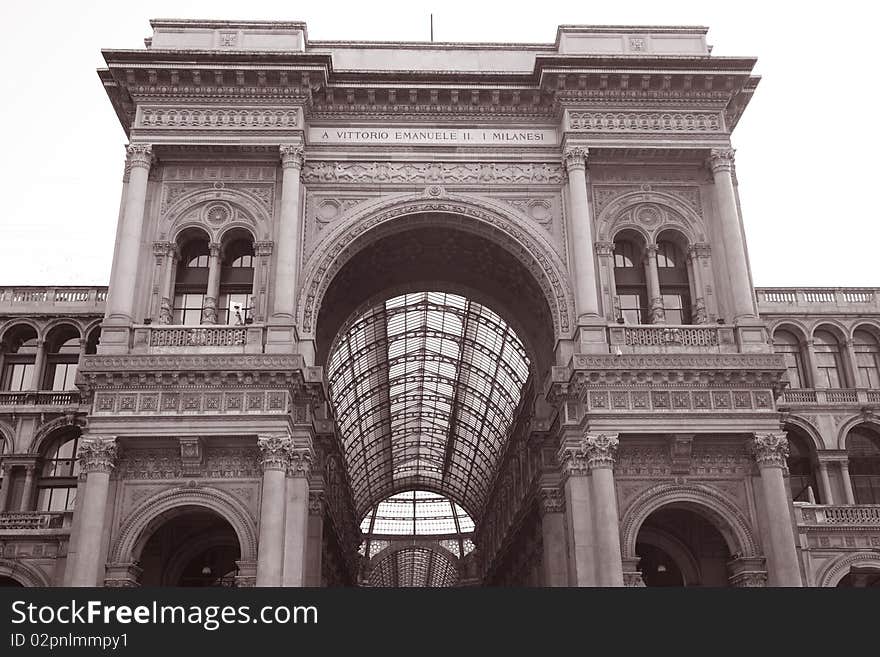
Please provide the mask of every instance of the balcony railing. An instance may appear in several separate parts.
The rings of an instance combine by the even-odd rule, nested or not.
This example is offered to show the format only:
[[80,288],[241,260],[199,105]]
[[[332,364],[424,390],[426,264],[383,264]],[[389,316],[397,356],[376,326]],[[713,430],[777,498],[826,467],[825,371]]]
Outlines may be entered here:
[[18,392],[0,391],[0,407],[17,406],[64,406],[79,405],[81,402],[81,397],[78,390],[61,392],[55,391],[22,391]]
[[149,325],[135,327],[135,351],[145,351],[149,353],[177,353],[189,350],[202,353],[262,353],[262,348],[264,325],[247,324],[230,326],[226,325],[204,325],[196,326],[162,325],[157,326]]
[[26,513],[0,513],[0,531],[5,530],[28,530],[51,529],[59,529],[69,527],[72,512],[28,512]]
[[28,286],[0,288],[0,312],[57,312],[61,310],[66,313],[85,313],[103,315],[107,294],[107,287]]
[[831,506],[827,505],[816,505],[796,504],[796,508],[800,510],[800,521],[806,524],[849,525],[858,525],[880,527],[880,505]]
[[736,350],[733,328],[714,325],[625,325],[609,327],[611,348],[618,347],[629,352],[656,351],[675,351],[718,352]]
[[756,288],[757,303],[761,312],[783,312],[798,308],[802,310],[819,311],[856,310],[860,312],[880,312],[880,289],[876,288]]
[[796,388],[783,390],[782,403],[786,405],[850,405],[859,406],[869,404],[880,404],[880,390],[870,389],[805,389]]

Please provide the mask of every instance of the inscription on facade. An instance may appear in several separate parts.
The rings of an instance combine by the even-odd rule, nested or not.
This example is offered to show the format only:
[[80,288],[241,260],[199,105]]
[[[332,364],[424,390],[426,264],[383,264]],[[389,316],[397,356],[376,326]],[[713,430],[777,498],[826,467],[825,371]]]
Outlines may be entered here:
[[381,127],[372,126],[352,128],[324,127],[309,127],[308,132],[308,143],[314,144],[352,145],[363,144],[417,145],[419,144],[461,146],[496,145],[506,145],[553,146],[558,145],[558,135],[556,129],[550,128],[535,129],[475,128],[447,128],[429,127],[423,128]]

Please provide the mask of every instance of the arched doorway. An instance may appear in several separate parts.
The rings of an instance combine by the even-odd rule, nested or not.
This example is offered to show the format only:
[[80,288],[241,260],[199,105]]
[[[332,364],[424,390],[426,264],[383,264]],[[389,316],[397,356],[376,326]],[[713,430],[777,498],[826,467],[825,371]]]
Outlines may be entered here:
[[652,587],[703,586],[722,587],[728,585],[728,563],[731,559],[731,551],[724,537],[715,525],[695,510],[671,505],[657,510],[649,515],[640,529],[636,541],[636,554],[640,559],[637,567],[646,586]]
[[861,567],[855,566],[838,582],[837,587],[842,588],[880,588],[880,568],[876,567]]
[[174,515],[158,526],[146,541],[140,554],[139,565],[142,570],[139,583],[144,586],[193,587],[216,586],[234,586],[241,552],[239,542],[235,531],[230,523],[214,512],[203,508],[189,507],[177,511]]

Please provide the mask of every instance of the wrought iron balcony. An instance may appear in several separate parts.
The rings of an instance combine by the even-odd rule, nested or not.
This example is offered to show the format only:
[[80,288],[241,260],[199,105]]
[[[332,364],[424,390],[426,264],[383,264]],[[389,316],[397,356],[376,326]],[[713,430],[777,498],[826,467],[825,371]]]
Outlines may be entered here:
[[0,407],[69,406],[78,406],[81,402],[81,396],[79,390],[71,391],[0,391]]
[[794,388],[783,391],[782,398],[780,402],[781,406],[799,407],[816,406],[833,406],[837,407],[846,406],[860,407],[871,404],[880,404],[880,390],[874,389],[818,389]]
[[36,512],[14,513],[0,513],[0,532],[8,530],[38,530],[61,529],[69,529],[72,518],[72,511],[65,512]]

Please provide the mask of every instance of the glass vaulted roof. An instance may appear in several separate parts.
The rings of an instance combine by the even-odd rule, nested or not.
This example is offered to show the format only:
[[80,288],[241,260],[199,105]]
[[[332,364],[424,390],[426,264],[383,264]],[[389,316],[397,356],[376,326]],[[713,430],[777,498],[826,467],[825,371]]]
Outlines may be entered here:
[[530,366],[522,343],[508,325],[492,310],[463,296],[437,292],[423,292],[397,296],[370,308],[351,321],[336,340],[329,361],[328,374],[330,397],[342,436],[357,509],[360,516],[382,500],[404,489],[438,490],[459,503],[474,516],[481,513],[497,463],[506,442]]

